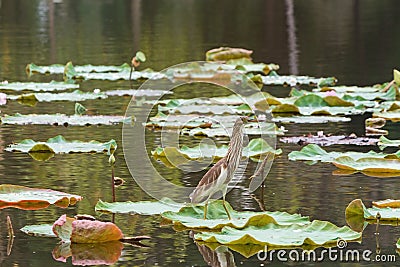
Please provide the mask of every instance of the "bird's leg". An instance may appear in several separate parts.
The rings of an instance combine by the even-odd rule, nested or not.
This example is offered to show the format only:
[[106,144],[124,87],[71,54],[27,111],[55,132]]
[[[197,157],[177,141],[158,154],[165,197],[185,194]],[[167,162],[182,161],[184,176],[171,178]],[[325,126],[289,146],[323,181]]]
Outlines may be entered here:
[[206,218],[207,214],[208,202],[208,200],[207,200],[204,207],[204,220],[208,219]]
[[223,196],[223,206],[227,214],[229,220],[231,220],[231,216],[226,206],[225,201],[225,193]]

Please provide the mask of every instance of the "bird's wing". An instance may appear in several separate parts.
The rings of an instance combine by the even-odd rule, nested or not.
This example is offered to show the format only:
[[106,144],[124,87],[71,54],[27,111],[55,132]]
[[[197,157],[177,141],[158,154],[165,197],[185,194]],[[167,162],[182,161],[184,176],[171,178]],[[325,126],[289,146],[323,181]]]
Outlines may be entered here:
[[[227,168],[226,162],[226,158],[223,158],[217,162],[203,177],[200,181],[195,190],[190,194],[191,202],[193,203],[197,203],[202,201],[206,199],[211,193],[211,191],[216,189],[215,186],[217,186],[217,181],[220,176],[222,171]],[[221,189],[216,190],[217,191]]]

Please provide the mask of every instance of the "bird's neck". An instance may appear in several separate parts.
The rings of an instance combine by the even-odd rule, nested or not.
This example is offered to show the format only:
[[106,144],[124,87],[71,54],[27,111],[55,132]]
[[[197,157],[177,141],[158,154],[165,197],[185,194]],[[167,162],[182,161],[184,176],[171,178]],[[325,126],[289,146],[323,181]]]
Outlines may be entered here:
[[238,162],[242,155],[243,143],[243,127],[235,128],[234,126],[234,130],[232,134],[232,137],[229,144],[228,151],[226,157],[228,162]]

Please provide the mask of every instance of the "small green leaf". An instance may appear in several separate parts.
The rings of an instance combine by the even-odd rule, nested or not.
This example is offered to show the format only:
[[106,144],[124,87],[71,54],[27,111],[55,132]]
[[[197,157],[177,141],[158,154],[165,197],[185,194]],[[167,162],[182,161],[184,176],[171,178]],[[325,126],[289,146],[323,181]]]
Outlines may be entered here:
[[140,51],[138,51],[135,56],[138,61],[143,63],[144,62],[146,61],[146,57],[144,53]]
[[395,83],[399,86],[400,86],[400,72],[398,70],[394,69],[393,71],[393,75]]
[[84,106],[79,103],[75,103],[75,115],[81,115],[85,114],[87,110]]

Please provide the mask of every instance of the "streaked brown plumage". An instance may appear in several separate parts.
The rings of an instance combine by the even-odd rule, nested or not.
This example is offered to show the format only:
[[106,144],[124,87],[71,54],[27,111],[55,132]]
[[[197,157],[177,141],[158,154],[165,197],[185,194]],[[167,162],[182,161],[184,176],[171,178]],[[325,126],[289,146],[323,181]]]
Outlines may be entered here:
[[243,143],[243,131],[244,125],[247,121],[247,117],[240,117],[235,121],[231,138],[226,156],[219,160],[202,178],[194,191],[190,195],[191,203],[198,203],[206,201],[204,211],[204,219],[206,219],[208,202],[211,197],[218,191],[222,191],[223,197],[223,205],[229,219],[232,219],[225,205],[225,197],[227,190],[227,186],[232,178],[234,173],[239,165],[240,159],[242,155]]

